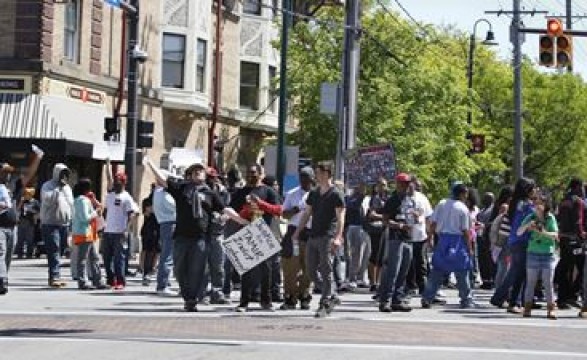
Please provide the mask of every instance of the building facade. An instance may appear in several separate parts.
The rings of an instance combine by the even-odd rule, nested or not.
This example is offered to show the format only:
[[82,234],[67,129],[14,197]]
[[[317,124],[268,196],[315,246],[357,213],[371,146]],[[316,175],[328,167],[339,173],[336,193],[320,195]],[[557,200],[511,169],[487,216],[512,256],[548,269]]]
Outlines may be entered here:
[[[0,160],[25,166],[31,144],[39,144],[48,154],[40,172],[40,181],[48,177],[54,162],[66,162],[75,171],[74,178],[88,176],[101,184],[104,157],[120,160],[124,146],[103,142],[104,118],[117,113],[122,114],[121,139],[124,143],[126,103],[117,99],[122,91],[120,79],[125,77],[127,33],[123,10],[106,5],[103,0],[0,0],[0,96],[0,141],[3,145]],[[169,157],[179,148],[207,159],[208,136],[215,90],[216,4],[215,0],[142,0],[140,4],[139,45],[148,55],[147,61],[139,66],[139,119],[154,121],[154,147],[141,150],[164,167],[169,167]],[[242,3],[224,0],[221,27],[221,75],[219,117],[215,134],[224,151],[217,153],[217,164],[224,169],[237,164],[242,165],[257,160],[264,140],[276,133],[278,102],[275,80],[278,69],[278,54],[272,43],[277,37],[275,2],[262,6],[258,0],[246,0]],[[140,164],[137,168],[137,200],[147,196],[153,179]]]

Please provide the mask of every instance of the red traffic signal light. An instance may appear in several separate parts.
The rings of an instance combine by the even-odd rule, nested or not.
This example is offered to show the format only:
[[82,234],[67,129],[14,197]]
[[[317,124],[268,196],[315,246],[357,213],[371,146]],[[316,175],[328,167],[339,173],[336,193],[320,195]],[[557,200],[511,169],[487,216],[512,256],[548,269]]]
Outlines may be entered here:
[[549,19],[547,22],[547,31],[548,35],[555,37],[557,37],[563,35],[563,26],[561,20],[552,18],[554,19]]
[[541,35],[539,43],[539,65],[544,66],[550,67],[555,65],[554,46],[554,38],[548,35]]
[[471,135],[471,153],[477,154],[482,153],[485,151],[485,135],[481,134],[475,134]]

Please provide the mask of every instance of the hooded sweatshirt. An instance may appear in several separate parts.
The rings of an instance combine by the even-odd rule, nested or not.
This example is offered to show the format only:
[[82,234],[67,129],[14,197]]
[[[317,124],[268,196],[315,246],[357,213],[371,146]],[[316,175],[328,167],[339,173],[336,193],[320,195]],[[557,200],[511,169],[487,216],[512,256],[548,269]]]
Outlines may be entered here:
[[43,184],[41,190],[41,209],[40,216],[41,224],[46,225],[53,225],[64,226],[69,225],[72,219],[73,207],[74,200],[71,188],[68,184],[63,185],[60,183],[59,176],[63,170],[68,170],[67,165],[60,163],[58,163],[54,166],[52,179]]

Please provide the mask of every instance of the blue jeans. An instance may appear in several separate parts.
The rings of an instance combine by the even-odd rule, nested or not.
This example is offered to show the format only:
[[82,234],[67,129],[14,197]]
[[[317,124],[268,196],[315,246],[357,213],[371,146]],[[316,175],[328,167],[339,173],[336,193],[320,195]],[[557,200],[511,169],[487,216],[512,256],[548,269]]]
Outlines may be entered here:
[[170,276],[173,269],[173,234],[176,226],[175,222],[164,222],[159,224],[160,228],[160,235],[159,235],[161,251],[160,256],[157,274],[157,286],[156,290],[163,290],[170,286]]
[[213,299],[217,299],[222,293],[225,287],[224,285],[225,277],[224,273],[225,267],[224,263],[225,259],[224,252],[221,243],[223,239],[223,235],[213,235],[210,240],[207,261],[207,270],[205,277],[205,282],[200,297],[204,297],[209,283],[213,284],[211,294]]
[[384,260],[384,265],[381,276],[380,286],[378,292],[379,298],[381,303],[389,302],[390,297],[393,304],[399,304],[405,296],[405,288],[407,275],[412,262],[413,250],[412,243],[393,239],[389,239],[386,244],[386,256]]
[[68,231],[68,227],[60,225],[42,225],[41,230],[43,239],[47,253],[48,265],[49,280],[60,279],[60,266],[61,246],[63,243],[67,243]]
[[125,278],[126,248],[128,245],[127,238],[124,233],[104,233],[103,242],[103,253],[104,265],[106,272],[107,280],[109,284],[113,284],[114,279],[115,280],[125,286]]
[[510,251],[506,244],[502,249],[499,254],[496,264],[495,285],[496,288],[499,288],[503,283],[507,274],[508,268],[507,258],[510,256]]
[[501,286],[497,288],[491,300],[492,304],[503,304],[507,299],[510,306],[519,305],[518,300],[521,294],[525,280],[526,272],[527,244],[514,244],[509,246],[511,257],[511,263],[505,278]]
[[205,277],[206,261],[208,254],[209,248],[204,236],[201,235],[194,238],[188,237],[178,236],[174,238],[173,258],[175,273],[180,288],[180,292],[185,302],[195,303],[205,284]]
[[[434,299],[445,278],[449,273],[432,268],[430,272],[424,293],[421,300],[431,303]],[[461,305],[466,305],[472,302],[472,297],[470,281],[470,271],[468,270],[455,272],[455,276],[457,281],[457,286],[459,293],[460,301]]]
[[9,244],[12,240],[11,239],[13,236],[13,230],[10,228],[0,228],[0,281],[7,279],[8,275],[8,265],[6,259],[11,255],[9,252]]

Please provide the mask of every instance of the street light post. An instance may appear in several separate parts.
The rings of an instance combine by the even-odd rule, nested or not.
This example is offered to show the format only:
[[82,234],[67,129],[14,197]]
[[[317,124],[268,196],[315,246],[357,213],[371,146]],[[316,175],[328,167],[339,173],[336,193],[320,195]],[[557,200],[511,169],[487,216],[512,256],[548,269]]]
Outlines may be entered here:
[[[490,46],[494,46],[499,44],[495,40],[494,34],[492,30],[492,25],[487,19],[481,18],[476,21],[474,25],[472,34],[470,36],[469,52],[468,63],[468,69],[467,73],[468,79],[468,94],[471,98],[473,87],[474,61],[474,54],[476,42],[476,35],[477,25],[482,22],[486,23],[489,27],[486,37],[482,44]],[[467,115],[467,123],[470,127],[472,124],[472,106],[473,105],[469,104],[469,109]]]

